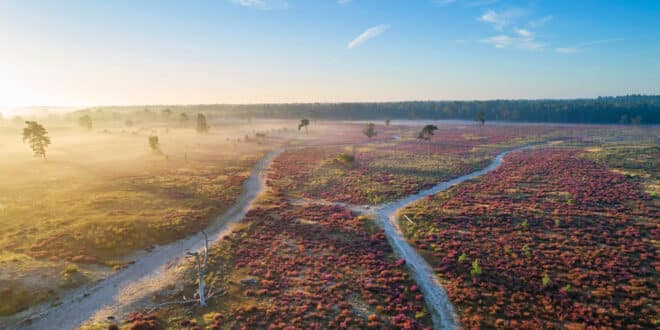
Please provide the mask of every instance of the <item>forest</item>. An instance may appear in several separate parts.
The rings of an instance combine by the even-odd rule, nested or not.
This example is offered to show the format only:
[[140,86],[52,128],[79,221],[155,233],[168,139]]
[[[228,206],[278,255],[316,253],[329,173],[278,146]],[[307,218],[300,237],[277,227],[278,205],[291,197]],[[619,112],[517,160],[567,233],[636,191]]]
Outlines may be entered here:
[[247,119],[257,118],[268,119],[298,119],[306,116],[313,120],[366,120],[389,119],[422,120],[426,119],[439,120],[475,120],[480,113],[484,115],[486,121],[604,124],[660,124],[660,95],[628,95],[615,97],[600,97],[592,99],[540,100],[499,100],[477,101],[424,101],[365,103],[299,103],[277,104],[239,104],[191,105],[173,106],[163,105],[100,107],[80,110],[113,113],[142,110],[161,110],[169,109],[174,112],[207,113],[211,116],[222,118]]

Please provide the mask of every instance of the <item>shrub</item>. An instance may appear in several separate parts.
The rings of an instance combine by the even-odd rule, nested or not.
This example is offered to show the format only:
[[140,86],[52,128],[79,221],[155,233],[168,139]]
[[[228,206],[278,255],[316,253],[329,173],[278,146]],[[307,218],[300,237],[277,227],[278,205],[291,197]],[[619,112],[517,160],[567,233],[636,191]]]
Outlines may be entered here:
[[549,276],[546,273],[542,279],[542,286],[544,287],[548,287],[552,282]]
[[481,275],[482,274],[482,270],[478,263],[479,259],[475,259],[472,263],[472,268],[470,272],[471,276],[473,277],[477,277]]
[[351,154],[346,153],[342,153],[337,156],[337,160],[342,163],[346,164],[350,164],[354,163],[355,159],[355,156]]
[[462,262],[466,261],[467,257],[464,251],[459,257],[458,260],[459,263],[464,263]]
[[522,249],[522,250],[526,257],[531,257],[531,251],[528,245],[526,244],[525,244]]
[[77,273],[79,270],[76,264],[70,264],[64,269],[63,273],[66,274],[70,274]]

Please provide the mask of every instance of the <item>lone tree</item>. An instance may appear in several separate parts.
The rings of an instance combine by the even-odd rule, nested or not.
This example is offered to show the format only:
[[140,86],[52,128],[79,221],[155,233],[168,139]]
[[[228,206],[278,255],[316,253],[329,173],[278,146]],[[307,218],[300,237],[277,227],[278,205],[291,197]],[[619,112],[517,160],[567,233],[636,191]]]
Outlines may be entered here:
[[179,122],[182,127],[186,127],[187,126],[189,122],[189,118],[187,114],[185,113],[180,113],[179,116]]
[[160,148],[159,140],[158,136],[149,136],[148,140],[150,148],[154,154],[159,154],[161,153]]
[[43,157],[46,161],[46,149],[51,142],[46,129],[41,125],[35,121],[25,121],[27,127],[24,128],[23,133],[23,140],[24,142],[28,141],[31,149],[32,149],[36,157]]
[[209,127],[207,123],[205,115],[201,113],[198,113],[197,117],[196,130],[199,133],[207,133],[209,129]]
[[481,111],[477,113],[475,117],[475,121],[479,122],[481,126],[484,126],[485,124],[486,116],[484,112],[482,111]]
[[390,119],[386,119],[385,122],[385,126],[390,126]]
[[298,130],[301,130],[301,128],[305,127],[305,132],[307,135],[308,131],[308,126],[310,122],[309,119],[305,118],[303,118],[302,120],[301,118],[300,124],[298,126]]
[[372,137],[377,135],[377,133],[375,130],[375,124],[373,123],[368,123],[363,130],[363,134],[367,136],[370,140]]
[[438,129],[437,126],[433,125],[425,125],[422,129],[418,134],[417,138],[421,140],[425,140],[428,141],[428,154],[430,157],[431,151],[431,138],[434,134],[434,131]]
[[80,126],[89,130],[91,130],[93,125],[92,120],[92,118],[87,114],[83,116],[81,116],[78,120],[78,122]]

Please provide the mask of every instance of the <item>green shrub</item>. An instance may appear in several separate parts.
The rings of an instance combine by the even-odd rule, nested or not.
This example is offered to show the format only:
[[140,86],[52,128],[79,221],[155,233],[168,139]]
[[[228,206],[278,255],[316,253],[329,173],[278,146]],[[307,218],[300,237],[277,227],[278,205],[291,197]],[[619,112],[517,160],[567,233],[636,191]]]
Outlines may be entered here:
[[68,264],[70,265],[67,265],[63,272],[63,274],[70,274],[77,273],[79,270],[77,266],[78,265],[72,264]]
[[530,257],[531,257],[531,250],[527,244],[523,246],[522,250],[525,255],[525,256]]
[[337,156],[337,160],[342,163],[346,164],[350,164],[354,163],[355,159],[355,155],[346,153],[342,153]]
[[549,276],[546,273],[542,279],[542,283],[543,287],[545,287],[549,286],[552,282]]
[[475,259],[472,263],[472,268],[470,272],[471,276],[473,277],[477,277],[481,275],[482,274],[482,270],[480,266],[479,267],[478,259]]
[[462,262],[466,261],[467,257],[464,251],[459,257],[458,260],[459,263],[464,263]]

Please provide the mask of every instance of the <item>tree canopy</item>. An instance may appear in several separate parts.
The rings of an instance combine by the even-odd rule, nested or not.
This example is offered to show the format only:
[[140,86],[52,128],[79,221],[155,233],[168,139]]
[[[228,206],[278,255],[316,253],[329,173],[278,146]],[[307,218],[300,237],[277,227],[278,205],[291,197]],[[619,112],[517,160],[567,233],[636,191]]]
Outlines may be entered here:
[[46,129],[41,125],[35,121],[26,121],[26,126],[23,130],[23,141],[29,143],[30,147],[33,151],[35,156],[40,157],[46,159],[46,149],[51,142]]

